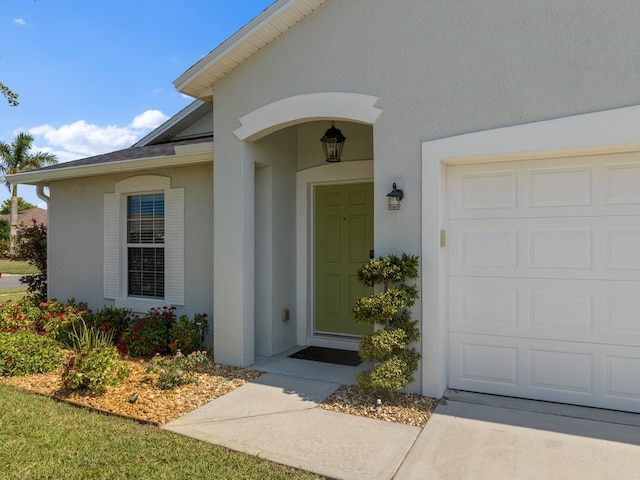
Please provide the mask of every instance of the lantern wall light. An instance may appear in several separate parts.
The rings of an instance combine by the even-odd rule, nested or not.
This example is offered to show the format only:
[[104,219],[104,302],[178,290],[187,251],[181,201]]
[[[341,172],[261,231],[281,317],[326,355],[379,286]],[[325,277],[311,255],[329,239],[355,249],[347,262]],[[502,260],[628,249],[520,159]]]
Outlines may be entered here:
[[392,191],[387,194],[388,200],[388,210],[400,210],[400,203],[404,197],[404,191],[397,188],[396,183],[393,183],[393,187]]
[[346,138],[339,129],[336,128],[334,122],[332,122],[332,126],[328,129],[320,140],[322,144],[326,162],[340,162],[343,149]]

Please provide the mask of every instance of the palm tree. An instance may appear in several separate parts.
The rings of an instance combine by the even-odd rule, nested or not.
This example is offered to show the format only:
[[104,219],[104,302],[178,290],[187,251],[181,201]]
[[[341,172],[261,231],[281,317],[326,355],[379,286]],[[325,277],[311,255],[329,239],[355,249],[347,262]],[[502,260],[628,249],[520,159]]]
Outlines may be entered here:
[[18,210],[18,205],[17,184],[11,184],[7,179],[7,175],[9,175],[40,168],[47,165],[57,164],[55,155],[43,152],[30,152],[34,140],[31,134],[22,132],[17,135],[14,141],[10,144],[0,142],[0,174],[5,184],[11,193],[10,233],[11,237],[11,251],[13,252],[14,237],[16,233]]

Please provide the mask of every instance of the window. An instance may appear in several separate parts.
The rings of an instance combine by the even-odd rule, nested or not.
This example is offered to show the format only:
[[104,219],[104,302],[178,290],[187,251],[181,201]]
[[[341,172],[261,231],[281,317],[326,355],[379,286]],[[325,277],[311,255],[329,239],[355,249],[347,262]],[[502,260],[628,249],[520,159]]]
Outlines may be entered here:
[[104,298],[115,300],[116,306],[130,308],[137,312],[143,312],[153,307],[168,305],[184,305],[184,188],[170,188],[170,177],[147,175],[125,179],[115,184],[115,193],[104,194]]
[[165,289],[164,284],[164,257],[165,253],[164,242],[164,228],[165,224],[164,197],[163,193],[152,194],[132,195],[127,197],[127,227],[128,295],[156,298],[164,298]]

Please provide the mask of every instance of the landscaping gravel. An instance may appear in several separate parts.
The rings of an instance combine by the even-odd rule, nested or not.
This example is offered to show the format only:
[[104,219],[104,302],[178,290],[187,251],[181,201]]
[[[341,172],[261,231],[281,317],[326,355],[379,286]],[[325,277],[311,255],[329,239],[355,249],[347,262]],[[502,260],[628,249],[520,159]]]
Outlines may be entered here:
[[[126,360],[131,374],[116,387],[110,387],[104,394],[92,394],[87,391],[69,391],[62,386],[61,370],[45,374],[38,374],[21,377],[0,377],[0,382],[15,386],[25,391],[41,394],[82,406],[155,424],[162,425],[174,420],[260,376],[263,372],[217,364],[209,361],[198,366],[198,383],[185,385],[168,390],[162,390],[157,385],[157,375],[146,371],[144,364],[133,360]],[[321,404],[320,408],[333,411],[418,426],[426,424],[437,402],[433,399],[414,394],[398,393],[392,399],[379,405],[375,396],[361,394],[357,387],[343,386]]]

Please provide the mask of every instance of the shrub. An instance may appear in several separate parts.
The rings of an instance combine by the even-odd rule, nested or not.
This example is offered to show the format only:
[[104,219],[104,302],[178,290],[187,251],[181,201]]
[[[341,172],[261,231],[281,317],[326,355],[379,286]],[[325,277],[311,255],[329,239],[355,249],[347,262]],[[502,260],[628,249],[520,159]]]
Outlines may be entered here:
[[40,316],[36,321],[40,329],[53,338],[66,345],[70,345],[70,336],[76,326],[80,324],[83,320],[83,316],[88,313],[86,304],[75,304],[73,298],[65,304],[61,304],[56,300],[40,303]]
[[[198,378],[194,373],[194,369],[196,365],[203,362],[207,359],[206,352],[194,351],[185,357],[179,349],[173,357],[163,357],[157,354],[147,363],[147,371],[158,374],[158,384],[161,389],[169,389],[190,383],[197,383]],[[140,362],[145,362],[141,358]]]
[[94,328],[87,326],[85,322],[81,322],[78,326],[74,326],[73,331],[70,335],[71,343],[77,352],[70,359],[65,367],[62,377],[64,386],[70,389],[78,389],[85,388],[94,393],[101,393],[109,386],[117,385],[120,381],[128,375],[128,371],[113,343],[113,335],[104,333]]
[[92,314],[86,316],[87,324],[107,334],[113,334],[113,338],[118,341],[121,334],[128,329],[132,321],[131,310],[124,308],[119,308],[110,306],[106,306]]
[[52,371],[63,364],[63,358],[58,344],[52,339],[30,330],[24,330],[13,333],[0,332],[0,375],[22,376],[37,373],[44,373]]
[[163,354],[169,352],[170,334],[172,326],[175,322],[175,307],[163,307],[160,309],[153,308],[143,317],[134,316],[132,325],[129,329],[122,333],[119,340],[119,348],[121,352],[126,353],[133,357],[140,357],[151,356],[157,353]]
[[353,317],[355,321],[380,326],[379,330],[361,339],[359,353],[362,359],[373,363],[372,369],[359,373],[357,379],[359,387],[366,392],[378,393],[388,398],[396,391],[414,382],[413,373],[417,370],[420,356],[416,349],[409,346],[414,342],[418,341],[420,337],[417,320],[412,320],[408,308],[412,307],[419,294],[416,286],[404,284],[406,280],[418,278],[418,257],[404,254],[400,258],[394,255],[371,260],[364,265],[359,272],[359,278],[365,286],[383,285],[382,292],[358,299],[353,309]]
[[14,302],[10,300],[0,305],[0,331],[35,330],[40,328],[39,318],[40,320],[40,309],[32,304],[28,299],[18,302]]
[[117,385],[121,380],[127,376],[128,372],[121,360],[120,356],[115,346],[109,345],[105,345],[95,348],[84,347],[71,357],[64,370],[62,377],[64,386],[72,390],[85,388],[94,393],[101,393],[109,386]]
[[182,350],[184,351],[201,350],[208,328],[207,314],[196,314],[192,321],[185,315],[181,315],[176,323],[172,325],[170,330],[168,347],[172,353]]
[[16,255],[37,268],[39,273],[31,275],[27,275],[20,278],[20,282],[28,285],[28,294],[37,302],[43,302],[47,300],[47,227],[43,224],[38,224],[34,219],[32,225],[18,228],[16,236]]

